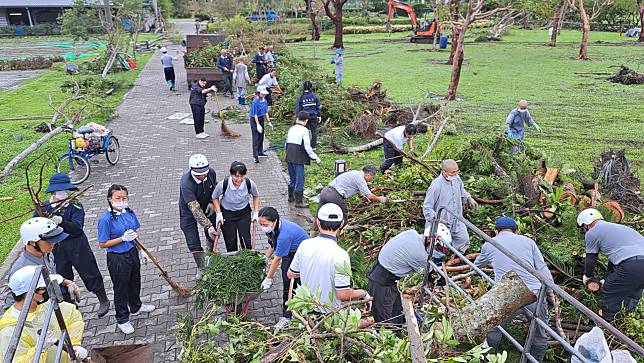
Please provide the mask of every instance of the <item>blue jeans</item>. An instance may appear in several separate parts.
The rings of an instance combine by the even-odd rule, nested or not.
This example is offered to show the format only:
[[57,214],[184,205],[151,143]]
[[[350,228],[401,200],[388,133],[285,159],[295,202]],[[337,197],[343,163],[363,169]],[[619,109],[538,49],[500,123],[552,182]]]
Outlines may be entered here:
[[290,179],[289,186],[293,188],[297,192],[302,192],[304,188],[305,175],[304,170],[304,164],[298,164],[288,163],[288,171]]

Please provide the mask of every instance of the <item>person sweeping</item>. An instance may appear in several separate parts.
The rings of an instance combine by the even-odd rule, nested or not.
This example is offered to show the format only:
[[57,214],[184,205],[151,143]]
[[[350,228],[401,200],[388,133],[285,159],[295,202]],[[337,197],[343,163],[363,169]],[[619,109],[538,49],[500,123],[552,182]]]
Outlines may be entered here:
[[309,117],[308,112],[302,111],[298,115],[296,124],[289,129],[286,140],[286,159],[290,181],[288,186],[289,202],[295,201],[295,206],[301,208],[306,208],[309,206],[303,202],[303,195],[305,175],[304,165],[310,165],[310,160],[315,160],[318,165],[322,161],[313,150],[310,143],[309,131],[306,127]]

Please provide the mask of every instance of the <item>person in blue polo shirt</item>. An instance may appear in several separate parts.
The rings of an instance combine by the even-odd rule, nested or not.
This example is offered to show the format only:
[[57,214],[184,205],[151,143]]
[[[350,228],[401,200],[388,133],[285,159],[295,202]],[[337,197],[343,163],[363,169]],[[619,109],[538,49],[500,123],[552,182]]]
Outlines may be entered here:
[[253,158],[255,163],[259,163],[259,157],[268,157],[263,153],[264,130],[264,124],[265,120],[272,129],[272,125],[268,111],[268,103],[265,96],[269,93],[264,86],[257,86],[257,97],[252,102],[249,115],[250,119],[251,132],[252,136]]
[[[271,286],[273,281],[273,277],[279,265],[281,269],[283,288],[283,314],[273,328],[280,329],[285,328],[289,323],[292,316],[291,312],[287,310],[286,303],[288,299],[290,285],[287,273],[292,261],[299,246],[302,241],[309,238],[309,236],[304,229],[295,223],[285,219],[281,219],[276,209],[272,207],[264,207],[259,212],[258,221],[263,232],[266,233],[270,247],[266,250],[266,256],[270,257],[274,255],[265,279],[262,281],[262,288],[267,291]],[[300,282],[298,277],[294,283],[293,289],[297,288]]]
[[130,315],[136,315],[142,312],[150,312],[156,309],[154,305],[142,304],[140,299],[141,281],[139,252],[136,247],[137,231],[141,226],[135,214],[128,206],[128,191],[125,186],[114,184],[107,191],[108,209],[99,217],[98,226],[98,241],[100,248],[107,248],[107,264],[114,290],[114,302],[116,313],[117,326],[125,334],[130,334],[135,331],[130,321]]

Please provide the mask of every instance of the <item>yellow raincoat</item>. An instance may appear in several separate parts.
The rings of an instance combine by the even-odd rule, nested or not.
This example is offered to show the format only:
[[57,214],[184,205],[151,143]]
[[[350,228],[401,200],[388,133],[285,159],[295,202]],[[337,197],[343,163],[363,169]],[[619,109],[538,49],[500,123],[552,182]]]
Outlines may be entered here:
[[[12,363],[25,363],[32,362],[35,354],[38,337],[38,330],[42,329],[48,308],[51,300],[38,306],[33,313],[29,313]],[[69,333],[71,341],[73,346],[80,345],[84,329],[84,322],[80,313],[73,304],[62,302],[59,306]],[[19,311],[12,305],[0,319],[0,359],[4,358],[4,354],[7,352],[10,340],[18,320]],[[39,362],[44,363],[54,362],[56,354],[56,346],[52,346],[49,350],[42,353]],[[60,337],[61,331],[56,320],[55,315],[52,315],[49,325],[48,331],[56,332],[56,336]],[[63,350],[61,362],[72,362],[68,355]]]

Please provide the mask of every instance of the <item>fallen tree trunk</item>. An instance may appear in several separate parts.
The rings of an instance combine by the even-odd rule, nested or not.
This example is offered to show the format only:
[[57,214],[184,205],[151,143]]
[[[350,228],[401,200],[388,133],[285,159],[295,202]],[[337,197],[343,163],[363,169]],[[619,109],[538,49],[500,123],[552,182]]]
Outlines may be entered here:
[[413,303],[407,296],[401,293],[400,295],[402,304],[403,312],[405,317],[408,336],[410,347],[411,359],[412,363],[422,363],[426,362],[423,344],[423,340],[421,336],[417,320],[414,312]]
[[335,153],[349,153],[367,151],[372,149],[383,144],[383,139],[379,138],[369,143],[363,145],[352,147],[345,147],[332,143],[331,145]]
[[[503,276],[501,280],[495,285],[485,294],[475,301],[456,312],[452,312],[451,317],[455,339],[461,342],[470,341],[473,343],[480,343],[484,338],[487,332],[500,324],[522,307],[535,301],[536,297],[528,288],[518,275],[513,271]],[[484,310],[485,314],[481,314]]]
[[434,137],[431,143],[430,143],[425,151],[421,157],[421,159],[424,159],[432,150],[436,144],[446,124],[450,117],[446,117],[441,124]]

